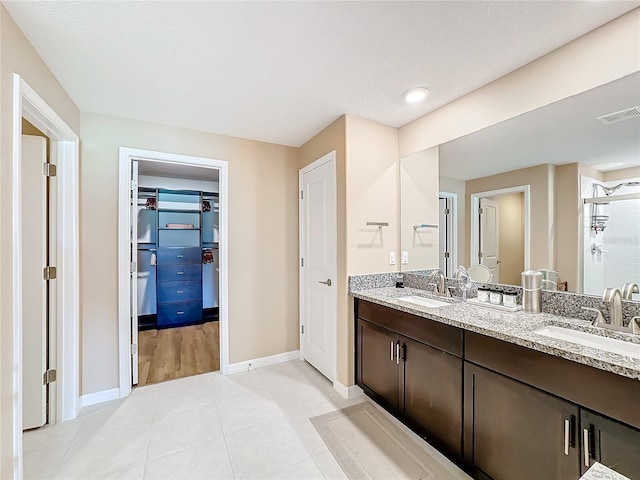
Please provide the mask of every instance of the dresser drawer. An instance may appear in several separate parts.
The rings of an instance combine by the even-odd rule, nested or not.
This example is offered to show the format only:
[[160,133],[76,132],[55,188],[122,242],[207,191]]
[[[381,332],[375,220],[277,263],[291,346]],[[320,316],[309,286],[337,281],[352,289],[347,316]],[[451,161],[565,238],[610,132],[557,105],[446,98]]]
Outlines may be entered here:
[[157,265],[195,264],[196,263],[200,264],[202,261],[202,255],[200,247],[195,248],[191,247],[186,248],[182,247],[162,247],[157,249]]
[[174,282],[166,282],[158,283],[157,288],[157,303],[177,302],[195,300],[200,300],[202,296],[202,283],[197,281],[178,281]]
[[165,327],[181,325],[192,323],[202,320],[202,301],[197,301],[166,303],[158,303],[157,322],[157,327]]
[[202,266],[199,262],[198,264],[186,265],[162,265],[157,267],[157,283],[165,282],[186,281],[200,281],[202,276]]

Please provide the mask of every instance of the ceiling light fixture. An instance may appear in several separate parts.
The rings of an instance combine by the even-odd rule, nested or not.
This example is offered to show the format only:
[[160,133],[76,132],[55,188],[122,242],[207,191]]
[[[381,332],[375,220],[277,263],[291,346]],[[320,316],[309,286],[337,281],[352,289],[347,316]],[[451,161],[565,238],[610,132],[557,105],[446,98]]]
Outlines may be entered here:
[[403,97],[406,103],[411,104],[418,104],[424,102],[428,96],[430,92],[428,88],[422,87],[417,87],[411,89],[404,92]]

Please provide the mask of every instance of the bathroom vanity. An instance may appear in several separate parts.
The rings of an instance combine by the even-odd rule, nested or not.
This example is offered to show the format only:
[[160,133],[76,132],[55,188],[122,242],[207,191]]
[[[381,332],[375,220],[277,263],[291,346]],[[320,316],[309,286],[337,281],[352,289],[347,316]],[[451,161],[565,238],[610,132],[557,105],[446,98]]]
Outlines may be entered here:
[[[351,292],[355,299],[356,382],[364,392],[475,477],[481,479],[577,479],[597,461],[632,479],[640,479],[640,360],[540,335],[535,331],[547,325],[567,325],[579,328],[584,321],[547,314],[507,313],[488,310],[456,300],[448,300],[449,305],[431,308],[396,300],[398,296],[427,295],[425,291],[414,289],[377,288]],[[628,336],[640,351],[640,337]]]

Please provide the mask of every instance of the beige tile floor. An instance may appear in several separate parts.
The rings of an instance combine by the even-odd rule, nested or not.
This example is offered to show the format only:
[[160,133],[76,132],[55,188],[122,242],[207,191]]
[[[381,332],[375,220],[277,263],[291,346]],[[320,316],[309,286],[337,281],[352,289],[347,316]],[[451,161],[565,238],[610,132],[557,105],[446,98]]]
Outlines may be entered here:
[[227,376],[212,373],[136,388],[128,398],[83,408],[77,419],[24,434],[24,479],[192,479],[196,478],[229,479],[345,479],[345,475],[308,419],[363,401],[364,397],[346,400],[333,390],[331,383],[305,362],[292,361]]

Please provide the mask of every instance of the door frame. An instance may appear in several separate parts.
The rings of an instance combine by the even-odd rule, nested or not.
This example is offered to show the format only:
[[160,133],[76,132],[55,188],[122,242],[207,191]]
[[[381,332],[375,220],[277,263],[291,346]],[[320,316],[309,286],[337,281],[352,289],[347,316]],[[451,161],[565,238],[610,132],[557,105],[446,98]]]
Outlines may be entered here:
[[452,269],[454,273],[457,269],[458,265],[458,197],[457,193],[440,191],[439,194],[439,198],[452,198],[452,226],[451,230],[452,240],[452,252],[451,259]]
[[530,270],[530,184],[505,188],[482,192],[477,192],[470,195],[471,205],[470,216],[471,220],[470,227],[471,238],[470,247],[470,266],[477,262],[477,253],[479,250],[479,219],[477,214],[481,198],[490,197],[505,194],[522,192],[524,196],[524,270]]
[[50,366],[57,369],[57,381],[50,384],[49,397],[49,423],[56,423],[75,418],[79,412],[79,213],[78,167],[79,151],[79,137],[62,119],[19,75],[13,73],[12,150],[12,272],[13,294],[12,310],[13,316],[13,362],[12,371],[13,395],[13,469],[15,478],[22,478],[22,349],[22,251],[21,242],[23,233],[21,195],[21,142],[23,117],[46,135],[50,141],[51,160],[58,168],[56,202],[56,218],[57,242],[55,253],[59,273],[55,290],[56,313],[49,323]]
[[129,251],[130,245],[129,230],[132,218],[129,200],[131,162],[135,160],[149,162],[167,163],[185,166],[211,168],[219,171],[219,283],[219,293],[220,363],[220,372],[226,375],[229,371],[229,342],[228,323],[229,319],[228,294],[228,161],[125,147],[120,147],[119,151],[118,238],[118,317],[119,339],[119,398],[128,396],[132,388],[130,345],[131,332],[130,309],[131,292],[129,287],[130,275]]
[[[299,259],[298,263],[299,267],[299,331],[300,359],[305,361],[304,352],[304,341],[302,333],[302,327],[304,319],[304,307],[305,303],[304,292],[305,270],[302,266],[302,260],[304,252],[304,206],[302,198],[298,197],[299,205]],[[335,198],[334,203],[336,210],[334,229],[335,234],[334,241],[336,255],[334,261],[336,276],[336,287],[338,274],[337,261],[337,206],[337,183],[336,160],[336,151],[333,150],[315,161],[299,170],[299,191],[302,192],[303,188],[303,175],[327,163],[332,163],[332,168]],[[336,288],[333,292],[336,307],[335,316],[335,324],[333,330],[333,342],[335,346],[335,353],[333,361],[333,378],[328,379],[333,383],[335,388],[338,378],[337,372],[338,362],[337,330],[338,328],[338,294]]]

